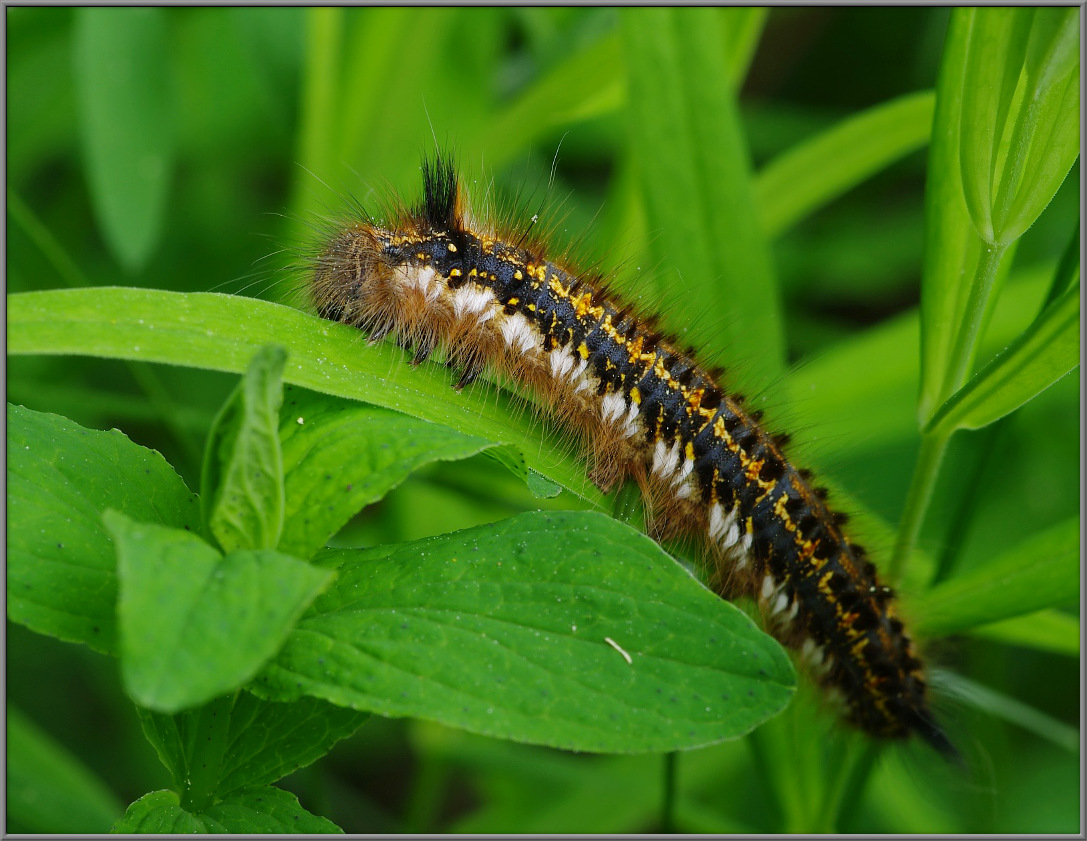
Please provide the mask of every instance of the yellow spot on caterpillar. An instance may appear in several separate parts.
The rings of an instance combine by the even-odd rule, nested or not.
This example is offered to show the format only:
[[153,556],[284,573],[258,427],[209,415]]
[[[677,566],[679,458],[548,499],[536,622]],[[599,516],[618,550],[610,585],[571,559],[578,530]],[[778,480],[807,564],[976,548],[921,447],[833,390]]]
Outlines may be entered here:
[[449,252],[454,253],[458,252],[457,251],[456,245],[452,243],[448,243],[447,247]]
[[450,269],[449,276],[451,278],[458,278],[462,276],[461,270],[456,268]]
[[577,350],[578,354],[583,358],[581,359],[587,360],[589,356],[589,350],[585,342],[579,344]]
[[629,395],[632,401],[635,405],[640,405],[641,397],[640,390],[635,386],[631,388]]

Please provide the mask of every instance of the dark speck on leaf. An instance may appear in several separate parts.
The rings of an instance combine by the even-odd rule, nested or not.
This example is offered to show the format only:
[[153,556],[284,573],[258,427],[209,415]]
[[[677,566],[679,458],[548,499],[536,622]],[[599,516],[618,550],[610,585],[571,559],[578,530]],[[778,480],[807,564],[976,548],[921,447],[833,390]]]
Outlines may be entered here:
[[57,547],[60,549],[63,549],[64,547],[63,543],[59,543],[58,541]]
[[754,697],[755,693],[751,690],[749,689],[746,694],[750,697]]
[[353,489],[353,485],[351,484],[347,484],[346,487],[346,491],[349,492]]

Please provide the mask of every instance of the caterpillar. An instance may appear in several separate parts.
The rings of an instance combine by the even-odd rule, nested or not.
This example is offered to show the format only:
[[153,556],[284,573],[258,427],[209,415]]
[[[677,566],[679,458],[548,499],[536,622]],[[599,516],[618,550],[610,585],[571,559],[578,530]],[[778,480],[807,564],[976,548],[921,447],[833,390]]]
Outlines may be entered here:
[[818,682],[842,697],[849,722],[877,737],[902,738],[915,734],[947,756],[958,753],[930,711],[923,665],[895,610],[894,591],[879,582],[874,564],[843,529],[846,518],[829,507],[824,490],[783,454],[788,436],[770,434],[739,394],[729,392],[721,372],[706,368],[655,327],[655,322],[622,303],[603,281],[547,257],[544,243],[526,237],[503,239],[474,225],[451,158],[440,154],[422,161],[423,195],[417,205],[396,207],[385,222],[357,221],[336,228],[316,253],[308,285],[319,316],[359,328],[375,342],[392,333],[421,363],[438,347],[461,373],[455,387],[463,388],[488,367],[525,385],[552,414],[586,444],[593,481],[606,491],[622,480],[633,479],[644,492],[655,538],[695,537],[713,571],[712,586],[725,599],[749,594],[757,600],[768,630],[782,643],[798,650]]

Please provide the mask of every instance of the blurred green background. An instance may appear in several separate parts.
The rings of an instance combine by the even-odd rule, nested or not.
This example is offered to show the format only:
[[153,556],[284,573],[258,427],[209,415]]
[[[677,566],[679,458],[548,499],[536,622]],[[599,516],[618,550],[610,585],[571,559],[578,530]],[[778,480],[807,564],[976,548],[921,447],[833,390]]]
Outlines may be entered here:
[[[572,242],[584,260],[677,285],[666,266],[646,264],[654,232],[634,196],[626,65],[616,9],[116,9],[104,23],[81,10],[8,8],[8,291],[114,285],[285,297],[292,277],[281,269],[312,235],[308,221],[343,208],[347,195],[374,209],[392,192],[415,196],[420,155],[439,145],[456,148],[473,195],[526,207],[550,199],[560,242]],[[305,806],[351,831],[634,832],[656,827],[661,771],[660,757],[587,757],[483,739],[420,722],[373,720],[324,760],[287,781]],[[944,8],[779,8],[752,20],[763,28],[740,92],[740,115],[755,172],[789,148],[864,109],[935,84],[947,12]],[[919,302],[925,150],[917,150],[779,235],[770,245],[782,291],[788,362],[802,372],[877,326],[908,318]],[[838,828],[847,832],[1073,832],[1079,830],[1079,754],[950,701],[952,722],[977,762],[968,776],[935,769],[927,754],[892,753],[848,803]],[[922,541],[932,555],[954,551],[961,570],[1079,510],[1079,381],[1075,375],[989,431],[955,439]],[[236,378],[211,372],[85,358],[16,357],[8,359],[8,400],[101,429],[116,428],[161,453],[197,488],[203,437]],[[8,625],[8,700],[106,782],[122,806],[169,780],[142,736],[111,661]],[[497,519],[540,503],[487,459],[426,470],[354,523],[356,541],[404,540]],[[744,740],[685,754],[680,764],[677,820],[680,831],[780,832],[778,796]],[[807,436],[816,465],[889,524],[898,521],[917,448],[909,379],[894,395],[900,426],[858,437],[832,419]],[[944,666],[1031,705],[1069,729],[1080,717],[1078,661],[1069,654],[965,638],[942,645],[936,655]],[[1078,220],[1078,163],[1047,212],[1022,240],[1008,290],[1021,289],[1025,321],[1034,315],[1050,272]],[[91,100],[97,73],[140,102],[139,114]],[[130,193],[111,200],[95,187],[103,169],[131,167]],[[776,408],[789,423],[804,425],[814,410],[801,399]],[[136,132],[143,158],[117,161]],[[103,44],[115,44],[110,63],[95,59]],[[887,410],[862,404],[845,415]],[[730,314],[710,313],[709,330]],[[417,510],[442,512],[423,524]]]

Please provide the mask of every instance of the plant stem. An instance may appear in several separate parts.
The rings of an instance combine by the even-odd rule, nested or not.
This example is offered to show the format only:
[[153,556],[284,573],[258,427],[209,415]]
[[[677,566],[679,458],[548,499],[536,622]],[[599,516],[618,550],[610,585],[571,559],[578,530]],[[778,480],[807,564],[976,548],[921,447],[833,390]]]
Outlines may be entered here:
[[930,428],[931,417],[936,415],[941,407],[966,381],[980,336],[982,324],[994,282],[1009,245],[983,243],[964,313],[962,327],[956,337],[940,397],[923,428],[921,444],[887,575],[891,583],[899,580],[918,539],[953,429]]
[[663,793],[660,822],[662,834],[671,834],[675,832],[674,814],[675,808],[676,771],[678,757],[677,752],[673,751],[663,755]]
[[967,378],[980,336],[983,318],[993,285],[1008,246],[988,243],[983,243],[963,317],[962,329],[958,332],[944,380],[944,384],[936,409],[959,389]]
[[405,812],[403,831],[408,834],[419,834],[433,832],[445,796],[450,770],[449,763],[446,757],[438,755],[432,750],[420,750],[418,753],[420,766],[418,770]]
[[894,549],[887,571],[887,577],[892,584],[898,581],[913,550],[920,532],[928,506],[931,500],[941,465],[950,437],[948,433],[929,433],[923,435],[903,514],[896,537]]

